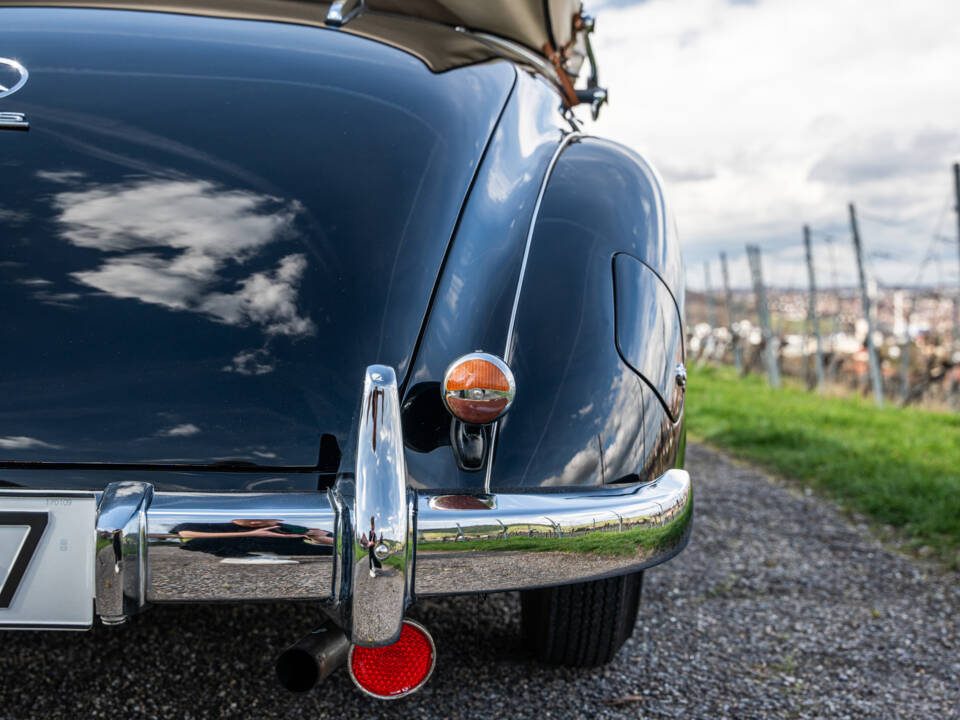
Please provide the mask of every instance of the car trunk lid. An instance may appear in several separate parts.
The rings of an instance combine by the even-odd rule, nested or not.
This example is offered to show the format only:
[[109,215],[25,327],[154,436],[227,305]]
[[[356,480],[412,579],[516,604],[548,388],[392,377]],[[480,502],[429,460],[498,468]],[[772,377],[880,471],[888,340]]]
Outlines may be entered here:
[[331,435],[346,453],[366,365],[383,362],[405,374],[463,201],[515,75],[508,63],[492,63],[433,74],[414,56],[379,43],[330,30],[272,23],[105,10],[0,8],[0,54],[20,60],[31,75],[20,92],[0,100],[0,111],[24,112],[30,132],[0,131],[0,461],[184,464],[237,469],[242,464],[288,467],[315,467]]

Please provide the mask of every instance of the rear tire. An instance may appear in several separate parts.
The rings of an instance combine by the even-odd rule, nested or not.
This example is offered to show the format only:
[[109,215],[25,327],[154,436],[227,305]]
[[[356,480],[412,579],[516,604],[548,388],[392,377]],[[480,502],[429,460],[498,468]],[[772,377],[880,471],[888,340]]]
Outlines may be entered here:
[[601,580],[522,592],[521,597],[523,634],[526,645],[542,663],[572,667],[593,667],[609,663],[623,644],[632,634],[636,620],[641,593],[643,572]]

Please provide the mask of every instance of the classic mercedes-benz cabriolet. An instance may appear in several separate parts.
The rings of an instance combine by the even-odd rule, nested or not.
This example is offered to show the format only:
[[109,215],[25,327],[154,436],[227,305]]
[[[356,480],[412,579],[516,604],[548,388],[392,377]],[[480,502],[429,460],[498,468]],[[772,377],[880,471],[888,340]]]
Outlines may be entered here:
[[523,630],[534,653],[545,662],[587,666],[609,662],[635,626],[643,571],[681,551],[691,528],[692,494],[684,456],[683,275],[674,225],[655,172],[637,153],[586,133],[572,108],[583,103],[595,115],[605,101],[589,42],[593,23],[576,0],[337,0],[0,0],[0,626],[7,628],[88,628],[96,619],[113,626],[154,604],[301,600],[316,603],[319,630],[279,655],[278,676],[291,689],[306,690],[344,663],[360,689],[378,697],[401,697],[424,684],[436,661],[429,631],[404,616],[418,597],[521,590]]

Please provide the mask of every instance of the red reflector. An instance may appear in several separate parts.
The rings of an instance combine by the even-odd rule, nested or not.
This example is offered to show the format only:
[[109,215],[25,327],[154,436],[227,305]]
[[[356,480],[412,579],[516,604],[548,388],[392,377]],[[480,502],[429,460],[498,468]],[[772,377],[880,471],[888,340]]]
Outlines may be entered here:
[[429,678],[435,666],[435,646],[429,633],[419,624],[409,620],[404,620],[400,636],[394,644],[383,647],[371,647],[353,646],[350,653],[349,668],[351,677],[360,689],[375,697],[382,699],[396,699],[417,691]]

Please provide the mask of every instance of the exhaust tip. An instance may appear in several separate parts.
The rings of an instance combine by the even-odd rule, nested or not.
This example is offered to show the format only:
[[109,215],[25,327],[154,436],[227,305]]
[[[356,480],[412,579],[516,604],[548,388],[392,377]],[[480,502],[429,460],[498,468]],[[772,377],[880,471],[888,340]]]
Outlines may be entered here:
[[278,656],[275,667],[277,679],[282,686],[291,692],[304,693],[312,689],[321,681],[345,662],[348,656],[349,644],[342,630],[328,622],[285,650]]
[[287,690],[298,693],[304,693],[316,686],[320,679],[320,670],[316,661],[310,653],[300,647],[294,646],[282,652],[276,663],[276,673],[279,683]]
[[399,639],[391,645],[380,647],[369,647],[355,646],[351,648],[347,665],[351,678],[360,690],[376,699],[399,699],[419,690],[429,679],[434,670],[436,662],[436,647],[430,634],[421,624],[404,619]]

